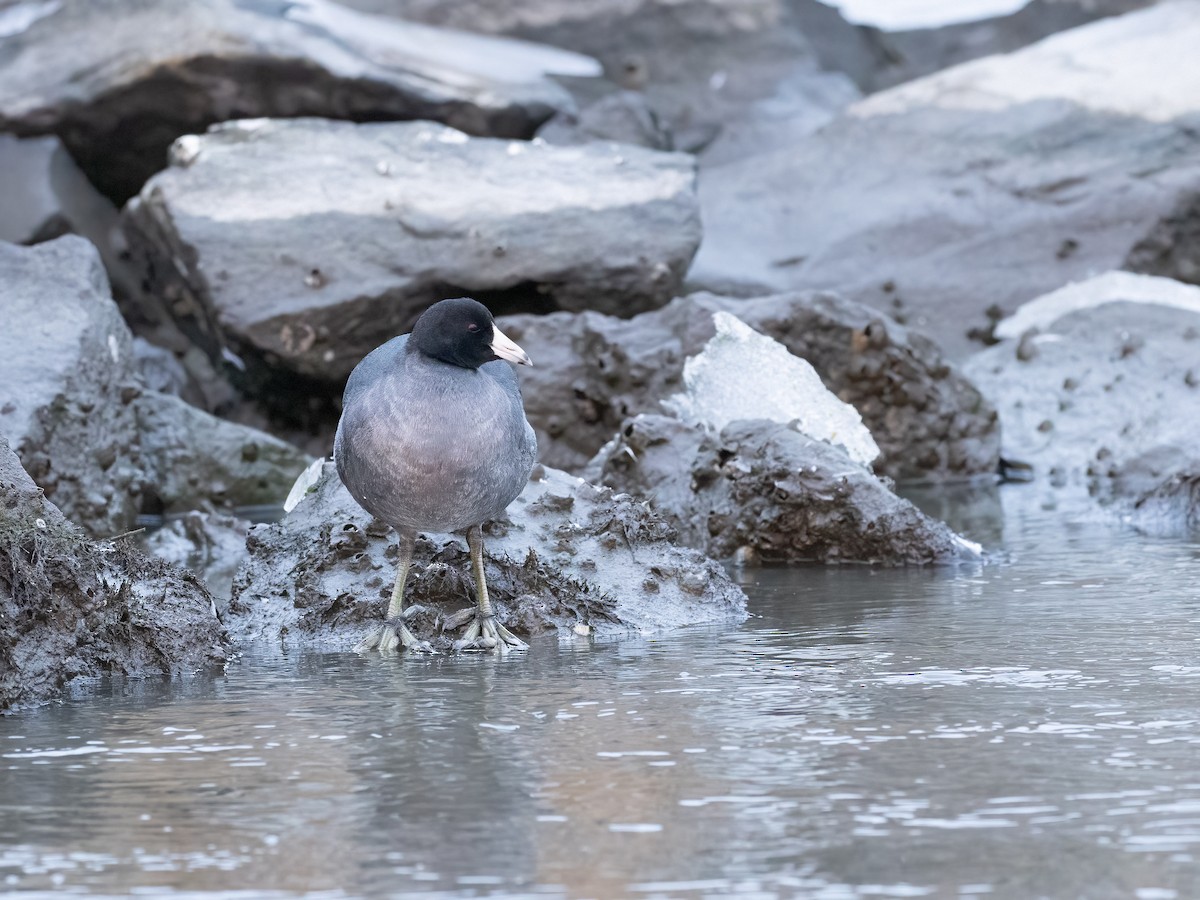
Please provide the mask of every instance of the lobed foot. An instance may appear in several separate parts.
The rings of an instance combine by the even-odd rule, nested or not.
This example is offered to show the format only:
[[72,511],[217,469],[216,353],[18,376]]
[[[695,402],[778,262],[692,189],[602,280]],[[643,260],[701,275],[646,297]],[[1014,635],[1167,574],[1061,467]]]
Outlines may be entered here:
[[528,650],[528,645],[499,623],[495,615],[484,615],[476,611],[473,619],[462,638],[454,643],[455,651],[474,650],[494,650],[504,654],[510,650]]
[[[396,652],[401,646],[407,650],[428,653],[436,652],[430,642],[416,638],[409,629],[401,617],[389,620],[371,632],[354,648],[355,652],[366,652],[377,649],[383,653]],[[406,610],[406,614],[412,611]]]

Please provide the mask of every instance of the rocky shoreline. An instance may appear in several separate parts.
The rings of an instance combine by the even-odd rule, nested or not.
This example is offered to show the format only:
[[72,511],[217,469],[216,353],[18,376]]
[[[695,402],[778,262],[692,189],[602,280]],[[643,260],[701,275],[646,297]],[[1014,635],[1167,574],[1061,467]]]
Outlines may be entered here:
[[[572,641],[746,618],[745,598],[724,566],[770,564],[954,565],[988,553],[897,495],[897,485],[997,480],[1016,471],[1045,490],[1085,492],[1116,526],[1185,534],[1200,527],[1200,82],[1191,58],[1200,39],[1200,0],[1031,3],[1016,16],[922,32],[889,33],[853,25],[816,0],[572,2],[544,0],[502,9],[485,1],[349,0],[58,3],[0,2],[0,271],[7,328],[0,330],[0,710],[46,701],[75,679],[206,670],[254,641],[348,649],[385,606],[394,570],[394,538],[350,499],[327,464],[343,383],[356,362],[439,299],[468,294],[488,305],[536,363],[518,373],[542,460],[524,493],[488,531],[486,573],[506,627]],[[421,538],[411,583],[415,632],[443,650],[472,594],[461,537]],[[300,477],[299,502],[280,520],[282,504]]]

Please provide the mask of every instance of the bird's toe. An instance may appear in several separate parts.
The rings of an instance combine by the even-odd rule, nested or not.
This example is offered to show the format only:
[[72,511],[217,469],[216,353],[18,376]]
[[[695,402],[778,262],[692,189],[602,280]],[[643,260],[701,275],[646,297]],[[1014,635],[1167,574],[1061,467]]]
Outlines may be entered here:
[[384,626],[378,626],[366,635],[354,648],[354,652],[368,652],[374,650],[379,647],[384,633]]
[[402,649],[425,653],[432,653],[436,652],[432,644],[426,640],[419,639],[410,631],[402,618],[386,621],[382,626],[376,627],[355,646],[354,652],[368,652],[376,649],[382,653],[392,653]]
[[454,647],[456,651],[473,650],[490,650],[505,653],[511,650],[528,650],[528,645],[499,623],[494,615],[482,616],[477,613],[461,639],[455,642]]

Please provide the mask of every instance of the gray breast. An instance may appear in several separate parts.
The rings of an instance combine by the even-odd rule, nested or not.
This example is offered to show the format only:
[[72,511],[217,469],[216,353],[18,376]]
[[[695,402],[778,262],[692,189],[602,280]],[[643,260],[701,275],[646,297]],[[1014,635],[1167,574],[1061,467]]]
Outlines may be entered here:
[[499,516],[524,487],[536,458],[536,437],[524,414],[515,375],[506,363],[490,363],[477,370],[462,369],[404,351],[405,339],[400,338],[374,351],[356,368],[347,387],[335,445],[335,458],[342,480],[362,507],[394,527],[409,527],[424,531],[457,531]]

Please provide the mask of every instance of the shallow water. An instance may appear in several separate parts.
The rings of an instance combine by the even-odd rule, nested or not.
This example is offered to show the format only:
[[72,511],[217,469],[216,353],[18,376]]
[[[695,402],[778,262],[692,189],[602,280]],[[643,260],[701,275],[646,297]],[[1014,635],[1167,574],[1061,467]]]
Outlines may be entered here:
[[301,652],[248,654],[221,677],[107,684],[88,696],[0,720],[0,890],[173,897],[329,895],[680,897],[1186,897],[1200,895],[1200,542],[1146,538],[1085,513],[1046,509],[1026,486],[968,504],[932,495],[924,499],[973,538],[1004,549],[1004,563],[949,572],[804,569],[751,571],[744,576],[755,616],[744,626],[606,643],[541,639],[525,655],[389,659]]

